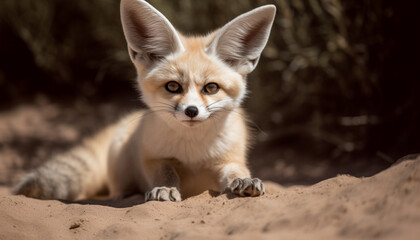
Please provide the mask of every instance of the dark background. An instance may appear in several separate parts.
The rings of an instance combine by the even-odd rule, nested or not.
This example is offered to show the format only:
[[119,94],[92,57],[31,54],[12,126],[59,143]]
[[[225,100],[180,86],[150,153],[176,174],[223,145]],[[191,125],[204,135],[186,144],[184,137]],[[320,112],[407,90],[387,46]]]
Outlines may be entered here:
[[[188,0],[176,1],[153,0],[149,2],[159,10],[183,33],[204,34],[221,26],[236,16],[264,4],[275,4],[278,10],[270,39],[257,68],[249,77],[250,95],[245,105],[249,114],[256,137],[250,163],[257,176],[282,183],[311,183],[339,173],[349,173],[355,175],[369,175],[392,164],[396,159],[410,153],[419,152],[420,95],[419,2],[414,0],[397,1],[291,0],[265,1]],[[2,177],[0,183],[9,184],[23,171],[38,165],[53,154],[70,148],[84,137],[96,131],[125,113],[142,106],[133,85],[135,71],[129,60],[120,21],[118,0],[93,0],[87,1],[43,0],[31,1],[1,0],[0,5],[0,167]]]

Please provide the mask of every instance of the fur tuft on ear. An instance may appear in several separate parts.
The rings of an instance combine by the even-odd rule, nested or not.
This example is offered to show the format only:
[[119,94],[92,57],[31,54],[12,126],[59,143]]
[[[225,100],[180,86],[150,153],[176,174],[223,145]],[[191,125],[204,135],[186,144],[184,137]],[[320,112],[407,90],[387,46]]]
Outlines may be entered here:
[[215,38],[208,48],[208,53],[214,54],[242,75],[246,75],[252,71],[253,71],[257,64],[260,56],[267,42],[275,16],[276,9],[274,5],[267,5],[255,9],[249,12],[243,14],[237,17],[228,23],[221,29],[220,29]]
[[121,17],[124,34],[127,41],[131,60],[134,62],[139,61],[143,66],[148,66],[168,55],[183,51],[184,49],[180,39],[175,29],[167,19],[158,11],[148,3],[142,0],[121,0]]

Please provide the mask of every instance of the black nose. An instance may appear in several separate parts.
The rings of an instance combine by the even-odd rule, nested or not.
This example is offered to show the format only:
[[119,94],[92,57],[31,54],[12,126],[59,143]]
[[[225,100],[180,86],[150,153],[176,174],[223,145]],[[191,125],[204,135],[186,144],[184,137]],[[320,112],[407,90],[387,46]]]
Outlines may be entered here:
[[193,106],[188,106],[185,110],[185,112],[184,112],[188,117],[193,118],[197,116],[199,112],[197,107]]

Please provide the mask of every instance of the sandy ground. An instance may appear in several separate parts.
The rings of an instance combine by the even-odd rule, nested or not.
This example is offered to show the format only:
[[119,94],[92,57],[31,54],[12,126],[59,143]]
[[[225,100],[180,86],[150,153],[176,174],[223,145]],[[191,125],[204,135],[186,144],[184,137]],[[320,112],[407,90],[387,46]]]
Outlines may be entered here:
[[[65,150],[91,132],[92,126],[99,126],[115,119],[115,107],[107,104],[96,106],[94,113],[82,103],[70,107],[68,111],[53,104],[41,100],[33,106],[20,106],[0,112],[0,240],[39,239],[418,239],[420,232],[420,156],[409,157],[380,172],[370,165],[368,172],[355,171],[357,177],[346,175],[330,176],[333,172],[322,167],[328,163],[307,165],[300,163],[302,167],[298,168],[279,161],[252,164],[261,178],[266,180],[267,192],[265,196],[254,198],[238,198],[232,195],[206,192],[178,203],[166,202],[153,202],[143,203],[143,196],[138,195],[119,200],[87,200],[76,202],[45,201],[10,195],[9,187],[27,170],[39,164],[50,155]],[[273,180],[284,183],[280,178],[270,177],[285,175],[296,176],[302,173],[295,169],[305,169],[316,183],[319,178],[327,179],[317,183],[304,186],[290,183],[286,185],[268,181]],[[342,172],[337,170],[335,174]]]
[[0,239],[177,239],[348,239],[418,239],[420,232],[420,156],[413,160],[406,160],[374,176],[366,178],[359,178],[343,175],[328,179],[312,186],[296,186],[284,188],[275,183],[267,182],[267,193],[264,197],[250,198],[237,198],[230,195],[206,192],[178,203],[166,202],[153,202],[141,203],[142,196],[135,196],[119,201],[87,201],[76,203],[65,203],[58,201],[46,201],[31,199],[21,196],[10,196],[5,188],[1,190],[0,205]]

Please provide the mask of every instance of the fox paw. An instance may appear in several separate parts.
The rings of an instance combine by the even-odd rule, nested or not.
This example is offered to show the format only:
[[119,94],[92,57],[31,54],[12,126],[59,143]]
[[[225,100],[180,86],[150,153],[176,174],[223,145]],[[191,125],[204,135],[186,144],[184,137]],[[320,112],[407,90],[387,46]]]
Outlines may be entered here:
[[261,196],[265,194],[265,188],[263,183],[260,179],[256,178],[250,179],[252,178],[237,178],[230,184],[229,188],[231,192],[242,197],[246,197],[251,196],[249,197]]
[[177,201],[181,201],[181,195],[178,190],[174,187],[169,188],[167,187],[156,187],[152,189],[153,190],[147,192],[145,197],[145,201],[171,201],[175,202]]

